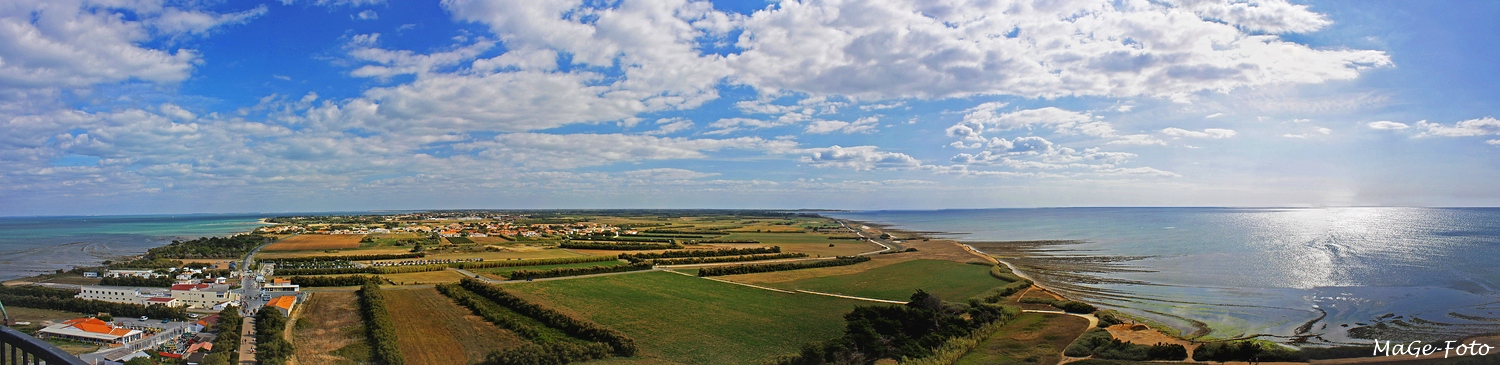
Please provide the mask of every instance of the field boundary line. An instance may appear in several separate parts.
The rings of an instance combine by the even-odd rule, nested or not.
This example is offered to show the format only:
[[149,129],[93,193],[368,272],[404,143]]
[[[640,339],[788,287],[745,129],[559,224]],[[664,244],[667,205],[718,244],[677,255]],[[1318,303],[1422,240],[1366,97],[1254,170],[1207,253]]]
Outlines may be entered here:
[[837,294],[825,293],[798,289],[796,292],[819,295],[848,299],[894,304],[907,304],[908,302],[862,297]]
[[[708,277],[700,277],[700,278],[713,281],[749,287],[759,289],[772,291],[790,294],[796,294],[796,292],[779,289],[767,287],[744,283],[735,282],[731,281]],[[679,274],[691,276],[693,275],[678,272]]]

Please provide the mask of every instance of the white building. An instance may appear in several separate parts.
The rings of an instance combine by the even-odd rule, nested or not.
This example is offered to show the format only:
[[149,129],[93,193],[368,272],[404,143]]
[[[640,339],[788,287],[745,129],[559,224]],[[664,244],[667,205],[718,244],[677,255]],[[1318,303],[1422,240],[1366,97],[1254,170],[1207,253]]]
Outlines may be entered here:
[[105,275],[105,277],[130,277],[153,278],[163,276],[150,270],[108,270]]
[[75,295],[75,298],[91,300],[97,300],[116,303],[147,305],[149,300],[163,297],[170,298],[170,294],[165,291],[155,291],[143,290],[139,288],[127,287],[86,286],[81,288],[79,294]]
[[229,286],[220,284],[176,284],[171,287],[171,297],[176,299],[181,305],[190,308],[211,308],[220,303],[239,300],[240,294],[229,291]]
[[58,338],[82,342],[98,344],[125,344],[139,340],[145,335],[142,331],[119,327],[95,318],[78,318],[49,326],[37,332],[40,338]]

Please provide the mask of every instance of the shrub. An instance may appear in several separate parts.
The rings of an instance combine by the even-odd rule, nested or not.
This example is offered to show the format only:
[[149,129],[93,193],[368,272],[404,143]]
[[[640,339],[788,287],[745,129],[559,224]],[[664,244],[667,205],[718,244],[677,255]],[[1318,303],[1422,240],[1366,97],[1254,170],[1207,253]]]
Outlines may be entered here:
[[146,278],[130,276],[123,276],[119,277],[106,277],[101,279],[99,285],[114,286],[151,287],[171,287],[176,281],[171,277],[163,276],[152,278]]
[[277,309],[272,307],[263,307],[257,312],[255,325],[256,337],[256,359],[260,364],[279,365],[285,364],[291,357],[294,351],[293,345],[286,340],[284,332],[288,318]]
[[385,281],[377,276],[353,275],[346,276],[294,276],[290,278],[291,283],[304,287],[327,287],[350,286],[359,286],[372,282],[378,284]]
[[1215,342],[1203,344],[1196,349],[1192,357],[1196,361],[1215,361],[1219,362],[1232,361],[1247,361],[1253,359],[1269,362],[1280,361],[1301,361],[1300,356],[1296,352],[1276,344],[1258,341],[1246,340],[1237,341]]
[[1098,309],[1092,305],[1086,303],[1075,301],[1069,301],[1066,300],[1057,302],[1051,304],[1055,307],[1069,313],[1086,314],[1095,312]]

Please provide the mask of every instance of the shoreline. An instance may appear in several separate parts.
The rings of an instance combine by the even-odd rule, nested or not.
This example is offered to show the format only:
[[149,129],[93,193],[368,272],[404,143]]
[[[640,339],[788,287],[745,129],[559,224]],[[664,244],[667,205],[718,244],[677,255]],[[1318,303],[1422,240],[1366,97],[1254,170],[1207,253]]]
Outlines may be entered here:
[[[169,245],[175,239],[191,239],[209,237],[230,237],[254,233],[256,229],[265,226],[278,225],[267,221],[270,217],[257,218],[255,223],[261,225],[247,230],[236,231],[211,235],[201,235],[193,238],[189,235],[176,234],[160,236],[148,236],[150,240],[161,239],[162,244],[145,247],[145,251],[135,254],[130,254],[108,257],[109,258],[94,257],[94,261],[84,264],[71,264],[66,268],[61,269],[64,275],[69,272],[80,269],[104,267],[104,261],[116,262],[133,260],[141,257],[152,249]],[[47,276],[61,275],[55,271],[50,271],[0,280],[0,285],[17,285],[27,283],[46,283],[43,281],[34,281],[28,279],[52,279]],[[57,245],[52,246],[44,246],[45,248],[56,247]],[[90,243],[85,240],[78,243]],[[18,274],[28,274],[25,272],[18,272]]]

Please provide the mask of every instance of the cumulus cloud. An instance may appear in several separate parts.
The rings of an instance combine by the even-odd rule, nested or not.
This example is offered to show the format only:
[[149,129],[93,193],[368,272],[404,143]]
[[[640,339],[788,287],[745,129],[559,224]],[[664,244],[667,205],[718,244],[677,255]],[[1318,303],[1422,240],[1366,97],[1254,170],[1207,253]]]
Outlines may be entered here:
[[356,61],[371,63],[351,71],[351,75],[359,77],[374,77],[385,78],[405,74],[425,74],[441,68],[454,66],[465,61],[471,61],[478,55],[494,46],[494,42],[481,39],[471,44],[446,51],[424,54],[420,54],[407,50],[392,50],[377,48],[379,33],[360,34],[350,38],[348,55]]
[[1051,128],[1058,134],[1069,135],[1085,135],[1099,137],[1112,137],[1117,133],[1109,123],[1101,121],[1096,117],[1088,114],[1051,107],[1005,112],[999,110],[1008,104],[996,102],[990,102],[971,108],[960,122],[950,127],[946,131],[949,136],[958,137],[966,141],[984,141],[982,134],[987,130],[1012,130],[1020,128],[1044,127]]
[[1179,99],[1199,91],[1226,91],[1249,86],[1309,83],[1352,79],[1368,68],[1391,66],[1390,57],[1379,51],[1311,48],[1266,33],[1296,33],[1314,31],[1328,24],[1324,17],[1301,6],[1278,1],[1223,4],[1204,1],[1183,1],[1175,5],[1151,2],[1080,1],[1031,4],[969,0],[843,2],[831,1],[784,2],[743,19],[744,33],[736,44],[745,51],[728,58],[736,80],[765,90],[791,90],[817,95],[848,95],[864,98],[936,98],[978,95],[1010,95],[1047,98],[1067,96],[1152,96]]
[[235,25],[244,24],[256,18],[265,15],[269,9],[263,4],[251,9],[233,13],[218,14],[206,12],[173,8],[167,8],[158,16],[149,20],[150,24],[160,32],[167,34],[186,34],[201,35],[206,34],[212,29],[227,25]]
[[498,135],[492,140],[464,144],[461,148],[478,150],[478,156],[503,161],[508,161],[521,166],[536,168],[572,168],[584,166],[597,166],[623,162],[683,159],[702,159],[708,157],[708,152],[730,149],[747,150],[757,150],[770,153],[784,153],[797,147],[795,142],[767,140],[756,137],[744,137],[724,139],[696,139],[617,134],[567,134],[511,133]]
[[690,129],[694,126],[694,123],[690,120],[683,118],[663,118],[656,121],[657,129],[645,132],[644,134],[653,135],[666,135],[685,130]]
[[893,169],[915,168],[921,166],[920,161],[906,154],[895,152],[880,151],[877,146],[864,146],[842,147],[836,145],[832,147],[807,149],[800,151],[809,154],[801,159],[803,163],[816,167],[826,167],[847,168],[856,170]]
[[1161,133],[1169,136],[1181,138],[1204,138],[1217,139],[1230,138],[1235,136],[1237,132],[1229,129],[1209,128],[1202,131],[1193,131],[1174,127],[1162,129]]
[[357,19],[362,20],[373,20],[378,19],[378,13],[373,10],[368,9],[360,12],[350,17]]
[[1377,121],[1375,122],[1371,122],[1367,124],[1369,128],[1373,129],[1382,130],[1403,130],[1409,128],[1407,124],[1398,122],[1386,121]]

